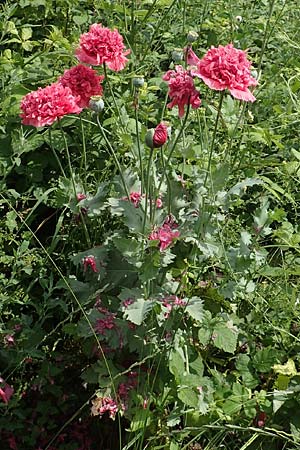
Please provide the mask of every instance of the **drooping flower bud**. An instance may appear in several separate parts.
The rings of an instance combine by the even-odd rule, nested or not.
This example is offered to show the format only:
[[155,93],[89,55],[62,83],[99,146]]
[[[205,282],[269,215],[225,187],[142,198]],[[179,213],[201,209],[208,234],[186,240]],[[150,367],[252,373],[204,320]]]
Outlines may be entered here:
[[146,134],[145,138],[145,142],[148,147],[153,148],[159,148],[163,146],[167,141],[168,137],[168,129],[167,125],[162,122],[154,129],[149,129]]
[[89,108],[93,111],[97,113],[99,113],[103,111],[104,107],[104,103],[101,97],[102,96],[92,96],[89,103]]
[[133,86],[138,89],[144,86],[145,81],[143,77],[134,77],[133,80]]
[[189,31],[187,37],[188,42],[194,42],[198,39],[199,35],[196,31]]

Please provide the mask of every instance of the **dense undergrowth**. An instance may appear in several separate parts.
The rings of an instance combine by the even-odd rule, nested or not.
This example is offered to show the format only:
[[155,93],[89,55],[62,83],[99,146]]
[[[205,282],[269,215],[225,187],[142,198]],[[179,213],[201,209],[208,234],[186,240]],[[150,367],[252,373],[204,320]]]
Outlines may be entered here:
[[[300,369],[299,276],[300,272],[299,193],[300,154],[299,143],[299,1],[195,1],[183,0],[131,1],[22,0],[1,5],[0,42],[1,109],[0,114],[0,268],[0,410],[0,449],[37,450],[149,449],[192,450],[275,450],[300,448]],[[41,128],[21,124],[20,103],[26,94],[55,83],[65,70],[79,64],[74,53],[80,38],[94,22],[119,31],[129,52],[124,70],[114,71],[102,65],[95,69],[103,78],[103,101],[98,112],[88,108]],[[253,91],[256,102],[242,102],[225,91],[211,90],[199,77],[192,78],[200,94],[201,107],[185,106],[184,117],[178,118],[178,108],[168,108],[168,83],[161,78],[178,64],[187,67],[187,47],[202,59],[211,46],[228,45],[247,51],[253,77],[258,83]],[[168,125],[168,139],[155,148],[145,144],[145,137],[162,121]]]

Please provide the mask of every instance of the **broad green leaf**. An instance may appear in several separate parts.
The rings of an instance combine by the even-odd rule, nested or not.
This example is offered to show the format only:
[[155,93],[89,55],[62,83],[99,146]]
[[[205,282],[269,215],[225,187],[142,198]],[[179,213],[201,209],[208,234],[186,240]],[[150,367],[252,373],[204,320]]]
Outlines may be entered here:
[[149,312],[153,305],[153,302],[149,300],[144,300],[143,298],[139,298],[132,304],[128,306],[124,313],[124,317],[128,320],[137,325],[141,325],[148,312]]
[[185,387],[181,387],[183,388],[179,388],[178,393],[178,397],[185,405],[190,407],[197,408],[198,404],[198,396],[196,392],[191,388]]
[[198,297],[193,297],[189,300],[185,310],[189,314],[191,318],[200,322],[202,321],[203,317],[203,300]]
[[275,373],[284,375],[293,376],[297,375],[297,371],[294,360],[290,359],[289,358],[285,365],[275,364],[274,363],[273,369]]
[[261,350],[260,350],[254,355],[253,360],[253,365],[255,369],[259,372],[261,372],[265,373],[271,371],[274,365],[278,362],[279,358],[278,352],[271,347],[268,347]]
[[224,323],[220,323],[215,326],[213,334],[213,340],[215,347],[216,347],[226,352],[230,353],[234,353],[236,349],[237,343],[237,339],[238,335],[236,330],[232,328],[230,328]]

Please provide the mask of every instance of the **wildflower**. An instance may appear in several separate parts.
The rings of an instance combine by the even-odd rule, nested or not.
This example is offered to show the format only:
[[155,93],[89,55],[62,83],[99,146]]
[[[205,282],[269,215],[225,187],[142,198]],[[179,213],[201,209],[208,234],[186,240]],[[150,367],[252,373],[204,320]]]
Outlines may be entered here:
[[98,271],[96,263],[96,260],[94,256],[92,255],[84,257],[82,261],[84,270],[85,273],[87,270],[89,266],[94,273],[95,273],[99,272]]
[[153,231],[152,232],[149,237],[149,240],[158,240],[159,242],[159,247],[160,251],[164,251],[165,249],[171,245],[174,239],[179,237],[180,233],[178,230],[174,231],[171,226],[164,222],[163,226]]
[[14,390],[10,385],[5,382],[4,382],[3,378],[0,377],[0,383],[2,384],[2,388],[0,388],[0,397],[3,401],[4,403],[8,404],[8,403],[14,392]]
[[173,295],[163,299],[162,304],[167,310],[164,315],[165,318],[168,318],[170,314],[174,307],[182,307],[186,306],[187,302],[186,301],[181,299],[174,295]]
[[97,320],[94,327],[95,330],[98,334],[105,335],[106,331],[104,330],[108,330],[115,329],[116,327],[115,321],[116,313],[110,313],[110,312],[106,310],[104,314],[105,314],[104,318],[98,319]]
[[57,120],[67,114],[78,114],[83,109],[78,106],[78,98],[74,97],[70,88],[57,83],[55,83],[45,88],[41,88],[26,95],[21,102],[21,108],[22,112],[20,116],[24,125],[31,125],[36,127],[40,127],[50,125]]
[[129,306],[134,303],[134,299],[130,298],[126,299],[122,302],[122,305],[125,309],[129,307],[127,306]]
[[15,344],[14,336],[10,334],[8,334],[4,336],[4,342],[5,346],[10,347],[14,346]]
[[245,51],[234,48],[232,44],[229,44],[225,46],[220,46],[216,48],[212,47],[200,61],[197,65],[197,74],[211,89],[220,90],[228,89],[232,96],[240,100],[254,102],[256,99],[248,88],[251,86],[256,86],[258,83],[256,79],[252,77],[250,72],[251,62],[247,60],[247,55]]
[[87,198],[85,194],[83,193],[78,193],[76,196],[78,202],[79,202]]
[[109,417],[113,419],[114,419],[118,411],[118,406],[114,400],[110,397],[98,397],[95,399],[91,401],[93,405],[91,409],[91,414],[95,416],[98,415],[101,417],[107,412],[109,413]]
[[160,197],[156,199],[156,206],[158,209],[162,208],[163,204],[162,200]]
[[76,51],[76,55],[79,61],[89,64],[98,66],[105,63],[112,71],[119,71],[124,68],[128,60],[126,56],[130,53],[130,49],[125,51],[125,48],[122,37],[116,29],[112,31],[108,28],[102,27],[102,24],[92,24],[88,33],[81,34],[79,47]]
[[58,82],[65,87],[69,87],[71,89],[73,96],[78,98],[78,106],[82,108],[88,107],[91,97],[97,95],[101,96],[103,93],[103,91],[101,83],[105,77],[97,75],[97,72],[89,67],[80,64],[65,71],[63,75],[59,78]]
[[200,93],[195,89],[192,73],[184,69],[181,65],[177,65],[174,70],[170,70],[163,76],[163,80],[167,81],[169,86],[169,90],[168,94],[172,101],[168,104],[168,108],[173,108],[174,106],[178,106],[179,117],[183,117],[184,113],[184,107],[189,104],[195,109],[200,108],[201,101],[199,97]]
[[131,192],[129,196],[131,203],[133,203],[134,207],[137,208],[138,208],[139,205],[141,200],[142,195],[138,192]]

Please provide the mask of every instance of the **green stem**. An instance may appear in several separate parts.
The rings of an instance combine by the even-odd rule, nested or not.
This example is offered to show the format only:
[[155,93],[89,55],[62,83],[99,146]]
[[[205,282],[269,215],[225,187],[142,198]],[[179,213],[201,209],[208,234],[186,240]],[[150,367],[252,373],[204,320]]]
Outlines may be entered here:
[[135,122],[136,128],[137,144],[140,169],[141,189],[141,194],[143,194],[144,186],[144,180],[143,167],[142,156],[141,152],[140,139],[138,123],[138,90],[136,90],[135,93],[135,107],[134,105],[135,113]]
[[[150,172],[152,163],[154,148],[151,148],[150,151],[148,162],[146,177],[146,181],[147,185],[146,186],[145,205],[144,215],[143,224],[142,231],[143,229],[143,234],[145,233],[145,229],[147,216],[148,205],[148,201],[150,190]],[[151,199],[150,197],[150,201],[151,203]]]
[[204,186],[206,186],[206,184],[210,171],[212,156],[213,153],[215,140],[218,126],[219,119],[221,114],[221,110],[225,91],[221,91],[220,96],[218,108],[217,115],[214,128],[213,135],[211,143],[207,170],[204,182]]
[[130,197],[129,193],[123,174],[122,169],[115,152],[104,131],[100,121],[99,119],[99,115],[97,115],[96,118],[98,126],[108,148],[111,154],[118,169],[122,182],[124,190],[129,201]]
[[81,165],[80,169],[82,169],[82,164],[83,166],[84,175],[83,177],[84,183],[83,181],[84,189],[85,194],[87,190],[87,161],[86,144],[84,128],[84,124],[83,123],[82,118],[80,115],[80,119],[82,138],[82,158]]
[[106,64],[104,62],[103,65],[104,72],[105,78],[105,80],[109,88],[110,93],[113,99],[114,104],[119,116],[120,123],[124,131],[125,127],[122,118],[121,113],[114,94],[113,90],[111,86],[107,72]]
[[53,146],[52,135],[50,126],[48,129],[49,133],[49,138],[50,146],[56,160],[63,175],[66,179],[66,175],[59,158]]
[[[172,146],[168,157],[165,165],[163,166],[166,168],[168,166],[173,153],[182,134],[185,128],[185,127],[188,117],[190,109],[190,104],[188,104],[186,113],[180,129]],[[159,192],[165,175],[166,175],[166,169],[162,175],[158,188],[158,192]]]
[[[76,202],[77,200],[77,196],[76,185],[72,168],[71,160],[67,141],[60,121],[58,121],[59,126],[64,142],[68,163],[71,180],[74,193],[74,196]],[[91,242],[87,228],[81,209],[79,207],[79,212],[84,231],[85,236],[88,247],[91,248]]]

